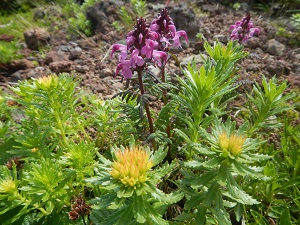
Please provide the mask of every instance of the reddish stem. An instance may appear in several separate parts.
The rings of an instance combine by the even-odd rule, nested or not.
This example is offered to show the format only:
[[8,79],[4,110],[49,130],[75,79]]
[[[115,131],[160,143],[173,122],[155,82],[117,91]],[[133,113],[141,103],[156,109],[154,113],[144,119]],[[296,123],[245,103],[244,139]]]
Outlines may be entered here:
[[[148,121],[150,130],[150,133],[153,133],[154,132],[153,123],[150,110],[148,102],[147,102],[145,103],[144,104],[145,108]],[[142,70],[140,70],[136,71],[138,72],[138,76],[139,84],[141,95],[143,95],[145,93],[144,88],[142,77]]]

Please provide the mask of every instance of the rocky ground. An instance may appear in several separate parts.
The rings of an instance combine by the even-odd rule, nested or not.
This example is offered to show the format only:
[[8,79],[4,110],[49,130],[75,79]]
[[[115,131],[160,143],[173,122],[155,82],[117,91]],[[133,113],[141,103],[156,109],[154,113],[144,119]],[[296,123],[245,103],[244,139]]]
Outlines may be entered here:
[[[117,58],[110,58],[110,49],[113,43],[125,41],[126,32],[117,32],[111,23],[118,18],[117,11],[124,1],[103,1],[88,10],[88,18],[92,20],[95,33],[93,37],[70,40],[65,29],[55,30],[50,29],[46,30],[38,28],[34,30],[30,30],[24,33],[26,46],[21,52],[25,57],[7,64],[0,64],[0,87],[8,92],[8,85],[14,85],[20,80],[38,77],[52,73],[73,72],[80,78],[82,87],[104,98],[109,98],[125,87],[120,76],[114,77],[115,70],[117,63]],[[279,18],[275,19],[260,15],[256,12],[251,12],[255,27],[259,27],[261,32],[260,36],[253,38],[244,48],[250,55],[241,62],[240,79],[245,85],[260,81],[263,75],[269,78],[275,75],[282,81],[286,80],[291,88],[296,89],[300,87],[300,48],[290,44],[291,40],[276,35],[277,30],[275,24],[281,23],[290,32],[298,32],[286,19]],[[178,30],[182,29],[186,30],[189,38],[189,44],[182,40],[182,49],[174,49],[175,53],[183,64],[189,62],[194,56],[199,64],[202,62],[199,53],[204,54],[203,42],[196,38],[196,33],[201,33],[211,43],[217,39],[225,44],[228,40],[230,34],[228,27],[245,15],[244,9],[250,7],[246,4],[237,10],[207,1],[149,1],[149,11],[148,22],[157,15],[166,4],[170,14]],[[169,74],[181,74],[180,70],[172,59],[166,68]],[[47,45],[39,51],[41,45]]]

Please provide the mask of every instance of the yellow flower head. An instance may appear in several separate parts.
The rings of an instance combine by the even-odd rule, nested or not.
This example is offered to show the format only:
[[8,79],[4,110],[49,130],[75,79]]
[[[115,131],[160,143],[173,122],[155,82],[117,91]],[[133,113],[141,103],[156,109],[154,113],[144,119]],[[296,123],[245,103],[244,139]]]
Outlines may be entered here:
[[243,146],[246,140],[246,138],[242,136],[235,134],[230,134],[229,139],[228,136],[225,132],[222,132],[219,137],[219,146],[221,149],[221,150],[229,152],[230,154],[234,156],[238,155],[242,152]]
[[1,181],[0,179],[0,193],[10,193],[15,191],[17,187],[16,188],[16,183],[12,180],[3,180]]
[[50,75],[48,76],[43,76],[38,79],[37,82],[40,88],[44,90],[49,90],[51,88],[55,88],[57,86],[58,82],[58,77],[55,75]]
[[127,148],[123,151],[120,150],[115,153],[117,160],[113,163],[112,167],[112,171],[110,173],[112,177],[119,180],[126,186],[136,187],[148,180],[147,173],[151,168],[153,166],[153,162],[149,158],[150,156],[148,152],[138,147],[131,149]]

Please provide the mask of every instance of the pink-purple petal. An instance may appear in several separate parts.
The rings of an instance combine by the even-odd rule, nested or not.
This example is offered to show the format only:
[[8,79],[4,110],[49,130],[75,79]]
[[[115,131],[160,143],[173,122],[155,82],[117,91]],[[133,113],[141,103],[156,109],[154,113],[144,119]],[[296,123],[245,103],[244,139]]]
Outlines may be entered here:
[[132,78],[132,72],[130,68],[130,62],[131,61],[127,60],[123,62],[118,64],[116,68],[116,71],[115,76],[117,76],[120,72],[120,70],[122,75],[125,79],[129,79]]
[[186,32],[182,30],[181,31],[177,31],[173,40],[174,41],[173,45],[176,47],[179,47],[180,45],[180,37],[184,37],[186,41],[187,42],[188,42],[188,38]]
[[115,44],[112,46],[112,50],[110,56],[111,58],[113,54],[117,51],[126,52],[127,50],[127,46],[122,44]]

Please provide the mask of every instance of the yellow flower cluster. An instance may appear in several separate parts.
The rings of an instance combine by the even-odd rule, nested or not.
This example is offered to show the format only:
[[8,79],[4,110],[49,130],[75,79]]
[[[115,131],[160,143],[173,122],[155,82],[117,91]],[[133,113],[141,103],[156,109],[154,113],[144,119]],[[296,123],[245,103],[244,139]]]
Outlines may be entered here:
[[149,153],[142,149],[138,148],[130,149],[127,148],[123,151],[120,150],[115,153],[117,160],[113,163],[111,172],[112,177],[119,180],[126,186],[136,187],[148,180],[147,173],[151,168],[153,166],[153,162],[149,158]]
[[15,191],[17,187],[16,188],[16,183],[12,180],[3,180],[1,181],[0,179],[0,193],[10,193]]
[[231,155],[235,156],[241,153],[242,151],[243,146],[246,140],[246,138],[242,136],[240,136],[236,134],[230,134],[229,139],[225,132],[222,132],[219,137],[219,144],[220,148],[224,151],[225,149],[228,153],[229,151]]
[[51,88],[55,88],[57,86],[58,82],[58,77],[55,75],[50,75],[48,76],[43,76],[39,78],[38,78],[37,82],[39,85],[41,89],[45,90],[49,90]]

